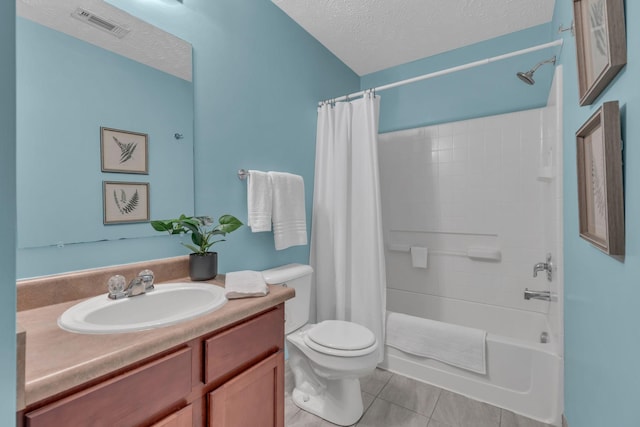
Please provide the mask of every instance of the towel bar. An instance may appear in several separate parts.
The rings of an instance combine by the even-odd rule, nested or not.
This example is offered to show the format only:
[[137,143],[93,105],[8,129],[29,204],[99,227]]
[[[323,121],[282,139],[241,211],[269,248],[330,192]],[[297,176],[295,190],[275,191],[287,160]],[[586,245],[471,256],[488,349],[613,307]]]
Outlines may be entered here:
[[246,180],[249,176],[250,175],[249,171],[248,171],[244,169],[239,169],[237,173],[239,179],[242,180]]

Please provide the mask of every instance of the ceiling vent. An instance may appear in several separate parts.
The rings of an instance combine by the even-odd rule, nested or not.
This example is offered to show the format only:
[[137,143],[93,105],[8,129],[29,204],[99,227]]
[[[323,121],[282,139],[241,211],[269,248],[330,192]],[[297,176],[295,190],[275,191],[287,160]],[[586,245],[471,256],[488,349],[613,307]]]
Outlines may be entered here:
[[77,8],[71,15],[73,17],[101,30],[109,33],[119,38],[122,38],[128,34],[130,30],[106,18],[101,17],[91,12],[81,8]]

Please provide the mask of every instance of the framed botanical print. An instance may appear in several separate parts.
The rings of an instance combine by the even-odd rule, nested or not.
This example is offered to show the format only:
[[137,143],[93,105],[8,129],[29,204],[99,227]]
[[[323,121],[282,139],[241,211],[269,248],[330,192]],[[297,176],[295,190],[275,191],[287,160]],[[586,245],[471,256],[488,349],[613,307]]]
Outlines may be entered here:
[[590,105],[600,94],[624,66],[627,61],[624,8],[624,0],[574,0],[574,18],[576,30],[576,41],[580,105]]
[[109,172],[139,174],[148,174],[148,135],[146,134],[103,127],[101,127],[101,168],[102,172]]
[[576,133],[577,155],[579,218],[579,230],[580,236],[602,251],[610,255],[625,255],[624,202],[621,139],[619,106],[617,100],[603,104]]
[[104,225],[123,223],[146,222],[150,220],[149,187],[149,183],[131,182],[123,182],[103,181]]

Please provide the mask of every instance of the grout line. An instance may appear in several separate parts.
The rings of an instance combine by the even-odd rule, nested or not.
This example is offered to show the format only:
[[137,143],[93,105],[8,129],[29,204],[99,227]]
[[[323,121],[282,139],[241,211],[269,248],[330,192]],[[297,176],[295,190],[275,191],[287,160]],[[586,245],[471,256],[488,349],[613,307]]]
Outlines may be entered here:
[[430,417],[424,414],[422,414],[414,410],[415,409],[408,408],[396,402],[391,401],[380,397],[375,398],[381,400],[382,400],[392,405],[396,406],[414,413],[422,417],[424,417],[430,419]]
[[[393,373],[391,373],[391,374],[387,380],[381,388],[376,395],[376,398],[381,394],[384,389],[388,384],[391,380],[395,374]],[[388,372],[390,371],[385,371]]]
[[[429,420],[431,420],[433,415],[442,395],[443,389],[441,388],[439,388],[438,399],[437,397],[436,402],[430,415],[429,416]],[[436,421],[438,421],[437,419]]]

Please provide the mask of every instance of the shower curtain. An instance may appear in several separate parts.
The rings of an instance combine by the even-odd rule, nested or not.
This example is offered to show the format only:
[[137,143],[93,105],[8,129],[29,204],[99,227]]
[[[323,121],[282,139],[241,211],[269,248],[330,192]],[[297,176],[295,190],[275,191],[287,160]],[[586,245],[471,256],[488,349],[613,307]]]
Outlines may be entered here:
[[377,137],[380,97],[367,92],[363,98],[354,101],[336,103],[334,107],[324,103],[318,110],[314,195],[313,206],[310,263],[314,269],[318,321],[333,319],[351,321],[365,326],[375,333],[379,348],[379,363],[384,357],[384,332],[386,301],[386,282],[381,211]]

